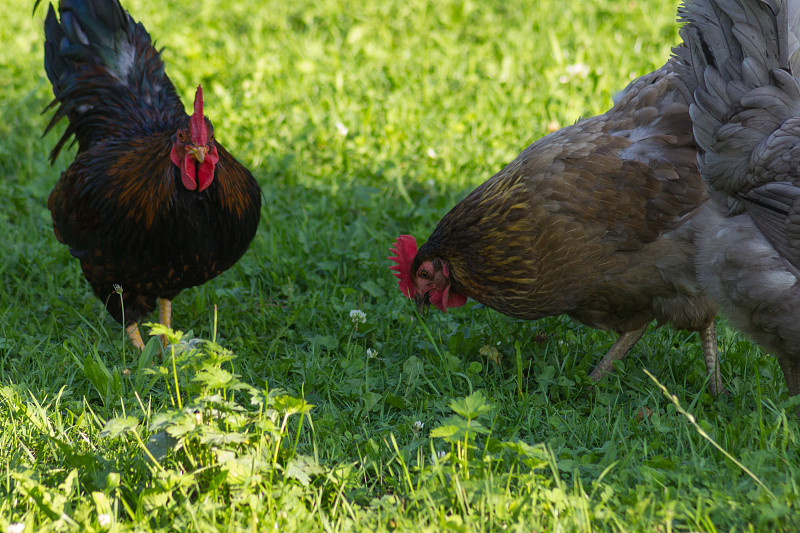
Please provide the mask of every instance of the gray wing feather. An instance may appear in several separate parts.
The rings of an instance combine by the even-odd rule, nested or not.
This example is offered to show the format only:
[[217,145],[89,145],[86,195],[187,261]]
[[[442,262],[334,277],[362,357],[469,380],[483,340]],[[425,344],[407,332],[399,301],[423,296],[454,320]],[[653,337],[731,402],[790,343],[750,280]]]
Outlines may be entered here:
[[800,268],[800,134],[800,82],[795,76],[800,70],[800,0],[763,0],[759,1],[710,0],[702,3],[690,1],[680,9],[685,51],[677,52],[687,84],[694,93],[694,102],[689,109],[699,150],[698,161],[701,173],[713,189],[725,195],[732,214],[747,212],[769,243],[796,269]]

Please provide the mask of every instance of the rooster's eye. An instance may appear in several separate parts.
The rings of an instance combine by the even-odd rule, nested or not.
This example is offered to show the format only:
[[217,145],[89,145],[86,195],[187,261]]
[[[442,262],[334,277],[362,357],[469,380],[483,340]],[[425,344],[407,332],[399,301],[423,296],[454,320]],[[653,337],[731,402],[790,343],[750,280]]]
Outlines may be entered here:
[[419,275],[420,278],[427,280],[431,279],[431,276],[429,272],[425,270],[421,270],[418,275]]

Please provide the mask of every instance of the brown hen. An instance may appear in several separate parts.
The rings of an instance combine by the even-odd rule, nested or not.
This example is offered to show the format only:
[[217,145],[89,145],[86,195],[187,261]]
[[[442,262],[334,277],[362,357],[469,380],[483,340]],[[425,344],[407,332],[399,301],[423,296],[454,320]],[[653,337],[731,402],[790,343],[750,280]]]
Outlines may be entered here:
[[658,70],[634,81],[620,94],[611,110],[557,131],[537,141],[448,212],[419,251],[412,236],[402,236],[391,251],[402,292],[422,305],[430,303],[443,311],[463,304],[468,296],[504,314],[530,320],[565,314],[586,325],[617,332],[620,336],[591,376],[595,381],[611,369],[613,361],[624,356],[641,337],[651,320],[700,333],[712,394],[721,392],[714,323],[716,304],[704,295],[696,279],[694,264],[698,209],[707,201],[706,186],[698,172],[688,110],[691,97],[677,77],[673,60]]

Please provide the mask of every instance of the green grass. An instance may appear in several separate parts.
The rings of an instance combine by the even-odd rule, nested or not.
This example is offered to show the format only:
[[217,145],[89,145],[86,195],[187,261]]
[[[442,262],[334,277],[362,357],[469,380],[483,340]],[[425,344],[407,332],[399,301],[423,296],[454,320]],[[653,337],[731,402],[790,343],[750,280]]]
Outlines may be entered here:
[[[351,531],[796,531],[800,498],[799,430],[777,363],[721,323],[722,370],[730,396],[713,399],[706,392],[699,338],[665,328],[649,332],[612,375],[590,390],[587,374],[613,342],[613,336],[556,317],[534,322],[516,321],[474,304],[420,321],[388,271],[388,247],[400,232],[424,238],[453,204],[545,132],[608,109],[613,95],[631,79],[661,66],[678,40],[674,0],[537,1],[533,2],[424,0],[340,3],[328,0],[282,2],[129,0],[124,4],[163,46],[168,72],[187,103],[200,82],[217,136],[252,170],[266,193],[261,227],[248,254],[226,274],[175,299],[173,324],[189,334],[163,357],[153,341],[144,354],[136,353],[87,287],[77,263],[53,237],[45,199],[74,152],[63,154],[52,168],[45,160],[58,135],[40,138],[49,117],[39,115],[52,96],[42,68],[42,8],[31,17],[32,2],[13,2],[0,26],[0,430],[0,527],[4,531]],[[681,409],[642,371],[645,367],[666,387]],[[366,323],[352,323],[349,313],[356,308],[366,313]]]

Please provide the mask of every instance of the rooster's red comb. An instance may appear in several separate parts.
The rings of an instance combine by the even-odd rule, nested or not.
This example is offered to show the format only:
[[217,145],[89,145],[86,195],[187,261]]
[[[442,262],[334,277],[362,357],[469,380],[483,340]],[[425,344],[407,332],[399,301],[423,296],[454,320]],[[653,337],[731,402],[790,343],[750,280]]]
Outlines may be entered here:
[[203,111],[203,98],[201,85],[199,85],[197,89],[194,101],[194,112],[190,119],[190,128],[192,143],[196,146],[205,146],[208,141],[208,134]]
[[394,271],[394,275],[399,279],[399,287],[402,293],[412,299],[414,287],[411,280],[411,266],[417,251],[417,246],[415,238],[410,235],[401,235],[395,242],[394,247],[389,250],[395,255],[386,258],[398,264],[390,266],[390,269]]

